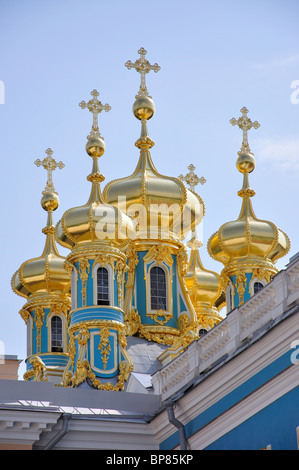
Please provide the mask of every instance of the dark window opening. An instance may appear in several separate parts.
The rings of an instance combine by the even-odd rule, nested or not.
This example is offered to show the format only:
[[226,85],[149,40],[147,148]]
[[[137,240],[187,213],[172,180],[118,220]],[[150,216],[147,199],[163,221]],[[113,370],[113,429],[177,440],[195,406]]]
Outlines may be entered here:
[[199,336],[203,336],[203,335],[207,334],[207,330],[205,329],[200,329],[199,332]]
[[100,305],[108,305],[110,304],[109,299],[109,282],[108,271],[107,269],[103,267],[99,267],[97,271],[97,304]]
[[58,316],[53,316],[51,320],[51,351],[54,352],[63,352],[62,330],[62,321],[60,317]]
[[161,309],[165,311],[167,310],[167,295],[166,280],[166,276],[165,271],[161,268],[156,266],[151,269],[150,274],[150,284],[151,306],[151,310],[159,310]]
[[260,282],[255,282],[254,285],[254,294],[256,294],[258,292],[264,287],[262,283]]

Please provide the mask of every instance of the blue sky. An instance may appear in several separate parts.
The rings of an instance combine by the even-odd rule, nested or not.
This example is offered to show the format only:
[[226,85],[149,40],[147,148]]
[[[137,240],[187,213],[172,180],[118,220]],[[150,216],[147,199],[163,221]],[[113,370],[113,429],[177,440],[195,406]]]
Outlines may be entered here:
[[18,313],[25,300],[11,292],[10,278],[23,261],[41,255],[45,238],[41,231],[46,223],[46,214],[40,206],[41,193],[46,183],[45,171],[35,166],[34,161],[45,156],[45,151],[49,146],[54,150],[53,158],[65,162],[65,169],[53,172],[54,184],[60,198],[60,206],[54,214],[55,223],[68,208],[85,203],[89,195],[90,183],[85,179],[91,168],[91,160],[85,152],[85,142],[91,126],[91,114],[77,106],[80,101],[89,99],[91,90],[95,88],[100,92],[99,100],[112,106],[111,112],[99,115],[100,129],[106,144],[106,152],[100,160],[100,168],[107,181],[133,173],[138,157],[138,150],[134,145],[140,133],[140,124],[132,114],[132,105],[139,87],[139,74],[123,66],[127,60],[136,61],[140,46],[148,50],[147,59],[160,65],[161,71],[147,75],[147,86],[156,106],[156,113],[149,123],[149,134],[156,143],[151,152],[156,167],[163,174],[174,176],[185,173],[190,162],[195,165],[197,175],[206,177],[207,183],[196,188],[204,200],[206,211],[202,230],[204,246],[200,250],[205,267],[220,272],[223,266],[211,259],[206,250],[206,241],[223,223],[235,219],[239,214],[241,199],[236,195],[242,184],[242,177],[235,164],[242,139],[241,131],[229,123],[230,118],[240,116],[240,109],[245,105],[249,110],[249,117],[261,124],[260,129],[249,131],[249,142],[256,159],[256,169],[250,176],[251,187],[257,192],[252,204],[258,218],[270,220],[289,235],[292,244],[290,253],[277,264],[282,269],[299,249],[297,212],[299,167],[299,94],[293,86],[299,86],[299,62],[298,1],[254,0],[245,3],[239,1],[163,0],[147,2],[107,0],[0,0],[0,80],[4,86],[4,103],[0,104],[1,197],[1,282],[0,339],[4,344],[6,354],[15,354],[21,359],[26,359],[26,327]]

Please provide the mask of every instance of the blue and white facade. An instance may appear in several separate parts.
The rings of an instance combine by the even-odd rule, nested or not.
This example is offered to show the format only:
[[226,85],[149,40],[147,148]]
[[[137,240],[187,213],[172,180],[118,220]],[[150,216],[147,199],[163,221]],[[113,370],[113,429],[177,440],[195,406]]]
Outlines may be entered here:
[[[146,378],[145,374],[136,375],[135,382],[131,373],[126,391],[119,393],[108,393],[103,390],[93,391],[90,387],[82,389],[67,389],[47,383],[1,380],[0,403],[5,405],[5,414],[0,413],[0,443],[9,442],[15,448],[25,443],[36,449],[52,448],[61,449],[102,449],[117,454],[121,450],[131,450],[136,457],[139,450],[149,450],[154,454],[183,449],[181,454],[192,455],[195,462],[198,456],[191,451],[204,450],[299,450],[299,414],[298,410],[299,388],[299,257],[297,256],[269,283],[249,300],[231,312],[227,317],[204,336],[190,344],[184,352],[169,362],[160,362],[160,368]],[[55,440],[55,447],[51,444],[61,428],[61,419],[68,421],[63,438]],[[30,404],[23,401],[25,384],[27,397],[31,397]],[[42,402],[50,402],[55,395],[55,404],[46,406]],[[169,408],[177,421],[173,424]],[[176,428],[180,422],[182,433]],[[10,407],[9,402],[13,401],[15,405]]]

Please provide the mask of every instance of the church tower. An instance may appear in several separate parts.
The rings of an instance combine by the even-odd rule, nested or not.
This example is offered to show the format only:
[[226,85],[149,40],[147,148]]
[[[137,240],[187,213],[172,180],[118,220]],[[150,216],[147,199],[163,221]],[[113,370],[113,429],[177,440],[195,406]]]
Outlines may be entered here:
[[[193,305],[196,313],[199,330],[199,335],[204,334],[212,328],[222,320],[219,311],[225,302],[225,296],[222,289],[221,277],[215,272],[206,269],[203,265],[199,251],[202,246],[202,242],[198,239],[196,227],[192,232],[191,240],[186,244],[190,249],[190,253],[187,272],[184,278]],[[195,167],[192,163],[188,167],[189,171],[184,177],[182,174],[178,177],[188,184],[191,190],[194,190],[198,183],[205,184],[207,180],[203,177],[198,177],[194,171]]]
[[129,61],[125,64],[128,69],[134,68],[141,76],[141,84],[133,106],[133,114],[141,123],[141,134],[135,145],[139,150],[139,158],[136,168],[130,176],[109,182],[104,189],[103,195],[107,203],[115,205],[133,218],[137,223],[135,236],[126,247],[128,259],[128,269],[126,281],[125,310],[126,319],[130,333],[146,339],[170,346],[179,343],[181,337],[193,339],[197,336],[198,330],[197,317],[187,289],[184,277],[187,272],[187,252],[182,242],[189,231],[199,224],[203,217],[204,207],[202,199],[195,191],[188,189],[180,178],[165,176],[159,173],[153,162],[150,151],[154,144],[148,133],[148,122],[155,114],[155,105],[147,90],[144,76],[152,70],[157,72],[161,69],[158,64],[151,65],[145,57],[146,51],[142,48],[137,52],[141,55],[135,63]]
[[249,146],[247,133],[252,127],[256,129],[261,125],[256,121],[252,122],[247,116],[248,111],[244,106],[241,110],[242,115],[238,120],[234,118],[229,122],[233,125],[238,125],[243,133],[243,142],[237,158],[237,168],[243,175],[243,187],[238,193],[242,200],[242,204],[239,216],[237,220],[225,223],[210,238],[208,242],[208,250],[212,258],[221,262],[224,266],[221,275],[223,284],[226,289],[227,312],[241,305],[272,279],[277,272],[275,262],[289,251],[290,243],[288,236],[270,221],[258,219],[254,212],[251,199],[256,193],[249,186],[249,174],[255,169],[255,160]]
[[41,199],[41,206],[47,213],[47,226],[42,230],[46,237],[45,246],[41,256],[24,262],[12,277],[11,285],[14,292],[28,300],[20,312],[27,326],[27,357],[26,361],[27,369],[24,375],[25,380],[44,380],[60,382],[65,368],[68,362],[68,316],[70,309],[70,288],[71,280],[69,272],[65,268],[65,257],[59,254],[54,237],[53,211],[59,207],[59,199],[52,180],[52,171],[65,165],[61,162],[57,163],[52,157],[53,152],[50,148],[45,151],[47,155],[43,160],[37,159],[35,164],[46,169],[48,176],[47,183]]
[[63,385],[73,387],[85,383],[97,389],[112,390],[122,390],[132,368],[132,363],[126,351],[126,342],[123,309],[125,272],[127,268],[125,255],[121,248],[133,233],[134,226],[132,220],[118,208],[104,202],[100,186],[104,178],[99,169],[98,159],[105,153],[105,144],[98,127],[98,113],[111,110],[109,105],[103,105],[98,99],[99,93],[95,90],[91,91],[92,98],[87,102],[83,101],[79,104],[82,109],[86,108],[93,114],[93,122],[91,131],[87,138],[86,151],[93,161],[92,172],[86,177],[91,184],[91,191],[88,201],[84,205],[66,210],[56,227],[56,239],[63,246],[71,250],[65,261],[72,274],[72,308],[70,313],[69,336],[69,362],[63,377]]

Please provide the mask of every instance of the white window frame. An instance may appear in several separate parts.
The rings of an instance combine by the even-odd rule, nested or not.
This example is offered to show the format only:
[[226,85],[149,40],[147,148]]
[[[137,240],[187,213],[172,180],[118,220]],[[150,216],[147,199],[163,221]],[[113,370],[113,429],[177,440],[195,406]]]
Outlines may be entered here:
[[256,277],[252,279],[251,279],[249,287],[250,295],[251,296],[255,295],[254,292],[254,284],[257,282],[261,283],[263,286],[264,287],[267,283],[268,282],[264,279],[261,279]]
[[232,283],[230,282],[229,282],[226,289],[226,297],[227,313],[228,313],[234,309],[234,287]]
[[168,315],[172,315],[172,295],[171,291],[172,273],[172,267],[167,264],[166,262],[158,263],[154,261],[151,261],[146,264],[145,268],[146,272],[146,297],[147,315],[151,315],[156,314],[160,310],[153,310],[151,307],[151,297],[150,272],[153,267],[158,267],[164,270],[166,280],[166,305],[167,309],[162,311]]
[[93,302],[95,306],[104,307],[106,306],[104,305],[98,305],[97,300],[97,269],[101,267],[107,269],[108,273],[108,278],[109,300],[109,305],[106,305],[107,307],[114,306],[114,271],[111,265],[109,264],[105,265],[101,263],[97,263],[93,268]]
[[78,277],[78,273],[76,268],[75,267],[72,269],[71,278],[71,309],[74,310],[76,309],[78,304],[77,301]]
[[52,352],[52,321],[51,321],[54,316],[58,316],[62,321],[62,352],[60,353],[66,353],[67,351],[67,321],[64,313],[58,314],[58,313],[54,311],[49,314],[49,315],[47,319],[48,335],[48,353],[53,354],[59,354],[59,352]]

